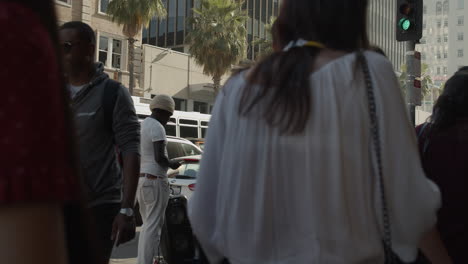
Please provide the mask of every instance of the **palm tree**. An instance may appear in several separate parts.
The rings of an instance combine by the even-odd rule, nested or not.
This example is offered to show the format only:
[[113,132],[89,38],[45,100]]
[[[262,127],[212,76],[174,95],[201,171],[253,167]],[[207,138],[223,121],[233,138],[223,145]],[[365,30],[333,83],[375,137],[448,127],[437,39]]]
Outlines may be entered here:
[[252,43],[252,47],[254,47],[259,44],[260,51],[257,58],[261,58],[270,54],[273,53],[273,34],[272,30],[274,22],[275,22],[276,18],[272,16],[269,23],[265,25],[266,37],[264,38],[259,38],[255,39]]
[[143,26],[147,26],[154,16],[165,17],[167,13],[161,0],[112,0],[109,4],[107,12],[111,17],[112,21],[116,22],[120,25],[123,25],[123,34],[128,37],[129,45],[129,49],[128,53],[129,57],[129,70],[130,74],[129,87],[130,94],[133,94],[133,90],[135,85],[134,78],[134,44],[136,41],[135,36],[141,31]]
[[197,63],[203,67],[204,74],[211,76],[213,81],[213,86],[215,94],[219,92],[222,76],[225,74],[246,55],[246,30],[245,25],[247,18],[246,13],[241,10],[242,1],[224,0],[202,0],[201,9],[194,9],[195,16],[190,21],[193,27],[187,36],[187,42],[190,46],[189,51]]

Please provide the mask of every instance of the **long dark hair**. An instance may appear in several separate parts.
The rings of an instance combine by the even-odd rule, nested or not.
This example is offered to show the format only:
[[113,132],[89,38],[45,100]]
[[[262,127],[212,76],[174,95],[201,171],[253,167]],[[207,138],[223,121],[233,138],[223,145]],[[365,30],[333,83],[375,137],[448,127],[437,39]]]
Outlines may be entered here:
[[456,124],[457,120],[462,119],[468,119],[468,73],[458,72],[446,82],[444,90],[434,107],[432,115],[430,119],[431,123],[431,131],[434,133],[443,130]]
[[369,44],[366,27],[367,0],[284,0],[282,4],[280,14],[273,26],[273,44],[275,52],[254,66],[247,77],[247,86],[243,92],[239,108],[239,115],[246,116],[261,102],[265,104],[259,111],[269,126],[279,128],[282,134],[295,134],[303,132],[310,115],[310,104],[311,100],[309,78],[316,58],[321,49],[313,47],[296,47],[286,51],[281,50],[291,42],[300,39],[320,42],[330,49],[351,52],[368,48]]

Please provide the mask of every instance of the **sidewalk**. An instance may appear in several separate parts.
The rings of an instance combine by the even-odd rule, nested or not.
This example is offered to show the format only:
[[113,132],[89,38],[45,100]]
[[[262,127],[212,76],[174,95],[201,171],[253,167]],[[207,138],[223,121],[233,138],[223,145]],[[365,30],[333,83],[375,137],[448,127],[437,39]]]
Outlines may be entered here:
[[138,227],[136,231],[137,231],[135,239],[123,245],[122,245],[115,249],[112,255],[111,259],[110,264],[136,264],[137,262],[138,239],[139,237],[141,227]]

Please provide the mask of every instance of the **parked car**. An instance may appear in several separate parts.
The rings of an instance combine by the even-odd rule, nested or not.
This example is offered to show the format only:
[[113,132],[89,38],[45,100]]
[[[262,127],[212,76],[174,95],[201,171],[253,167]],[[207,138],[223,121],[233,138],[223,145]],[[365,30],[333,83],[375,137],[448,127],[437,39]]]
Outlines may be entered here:
[[186,138],[190,141],[197,146],[202,150],[203,150],[205,142],[206,141],[202,138]]
[[194,156],[182,157],[174,160],[184,161],[183,165],[176,170],[169,170],[168,175],[172,195],[180,195],[184,196],[189,200],[193,193],[195,189],[197,176],[198,174],[201,157],[199,154],[198,156]]
[[202,151],[198,146],[194,144],[189,140],[181,138],[169,136],[167,137],[168,145],[167,143],[167,148],[169,159],[172,159],[182,157],[201,155]]

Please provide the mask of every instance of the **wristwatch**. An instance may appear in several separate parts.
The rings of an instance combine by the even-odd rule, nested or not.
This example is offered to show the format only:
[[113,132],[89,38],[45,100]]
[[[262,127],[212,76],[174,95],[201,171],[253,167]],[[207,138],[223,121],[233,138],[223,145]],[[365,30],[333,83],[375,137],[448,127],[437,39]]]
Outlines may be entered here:
[[132,208],[121,208],[119,212],[119,213],[124,215],[128,217],[130,217],[134,216],[134,212]]

